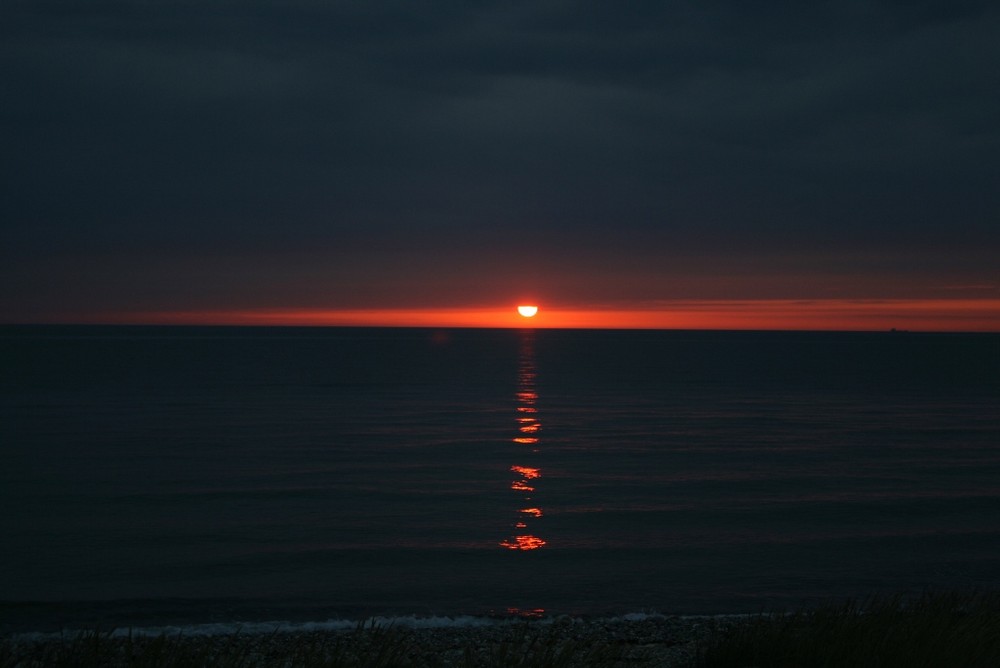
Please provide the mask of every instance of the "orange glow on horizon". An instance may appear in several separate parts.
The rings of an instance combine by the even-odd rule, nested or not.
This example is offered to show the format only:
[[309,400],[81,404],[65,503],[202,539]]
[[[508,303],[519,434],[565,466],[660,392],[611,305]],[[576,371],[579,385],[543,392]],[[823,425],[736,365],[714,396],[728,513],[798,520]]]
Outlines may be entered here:
[[[549,308],[532,318],[532,328],[768,330],[886,331],[890,330],[1000,332],[1000,299],[922,299],[900,300],[859,299],[829,299],[825,300],[756,300],[708,301],[682,300],[662,301],[625,309],[599,305],[589,308]],[[93,324],[135,324],[285,326],[349,326],[522,328],[525,318],[514,311],[506,309],[366,309],[360,310],[274,309],[137,312],[70,314],[48,318],[41,322]]]

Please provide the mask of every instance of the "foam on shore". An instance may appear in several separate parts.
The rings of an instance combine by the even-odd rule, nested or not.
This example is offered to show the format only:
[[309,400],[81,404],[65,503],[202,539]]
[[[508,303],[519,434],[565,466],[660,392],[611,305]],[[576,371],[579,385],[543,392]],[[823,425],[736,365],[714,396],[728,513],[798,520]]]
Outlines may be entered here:
[[692,622],[699,619],[725,619],[744,615],[666,615],[655,612],[633,612],[615,616],[588,618],[567,616],[528,616],[524,615],[492,616],[459,615],[455,616],[420,616],[416,615],[376,616],[363,619],[330,619],[323,621],[292,621],[276,620],[247,622],[241,621],[173,625],[123,626],[105,630],[90,628],[69,628],[53,632],[36,631],[15,633],[7,636],[16,642],[41,642],[72,638],[95,631],[110,638],[153,638],[163,636],[193,638],[235,635],[250,636],[285,634],[337,633],[368,629],[428,630],[469,629],[520,625],[547,626],[555,624],[562,626],[623,625],[672,619]]

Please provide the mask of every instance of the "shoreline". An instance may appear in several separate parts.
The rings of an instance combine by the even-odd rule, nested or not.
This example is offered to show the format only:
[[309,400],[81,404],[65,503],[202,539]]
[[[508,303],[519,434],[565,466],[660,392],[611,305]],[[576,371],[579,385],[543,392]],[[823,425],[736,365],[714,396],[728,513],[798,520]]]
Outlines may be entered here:
[[167,635],[201,636],[242,634],[247,635],[282,633],[343,632],[371,626],[404,630],[530,625],[541,628],[552,625],[629,623],[673,618],[690,620],[740,618],[762,612],[765,608],[730,610],[726,612],[628,607],[616,609],[569,611],[516,608],[475,611],[453,610],[379,610],[366,606],[346,608],[318,605],[273,605],[270,601],[218,600],[208,602],[195,599],[139,600],[126,599],[104,601],[0,602],[0,638],[20,637],[43,639],[96,631],[114,635],[152,636]]
[[518,615],[502,616],[450,615],[418,615],[374,616],[354,619],[334,618],[322,621],[299,621],[281,620],[142,624],[122,621],[82,622],[57,628],[29,629],[10,630],[0,631],[0,639],[18,642],[55,642],[89,634],[98,634],[108,639],[168,637],[194,639],[220,637],[342,635],[363,631],[390,631],[395,633],[432,634],[491,632],[501,633],[514,629],[532,629],[541,632],[551,629],[562,630],[617,629],[631,632],[644,626],[675,627],[722,626],[754,617],[760,613],[685,614],[667,614],[651,612],[615,615]]
[[445,625],[440,617],[436,625],[383,625],[374,620],[338,630],[282,627],[244,632],[229,626],[230,633],[173,634],[151,627],[104,631],[88,631],[0,636],[0,665],[23,667],[58,665],[157,667],[223,665],[233,668],[254,668],[274,665],[311,667],[394,666],[421,668],[483,668],[527,666],[568,666],[595,667],[640,666],[720,668],[749,665],[813,665],[817,656],[824,656],[825,666],[851,668],[860,665],[901,666],[1000,666],[1000,590],[987,590],[926,592],[918,598],[887,594],[788,612],[705,616],[657,615],[593,618],[510,619],[478,624]]
[[651,615],[614,618],[586,618],[560,617],[549,619],[520,618],[479,623],[424,625],[383,624],[376,620],[358,623],[344,622],[343,628],[314,629],[305,624],[265,628],[266,623],[256,624],[251,629],[210,632],[213,625],[201,625],[201,629],[189,634],[181,627],[159,627],[119,628],[112,631],[89,630],[11,634],[0,640],[30,666],[30,657],[41,657],[39,666],[60,652],[74,656],[101,644],[109,665],[130,665],[130,657],[142,657],[168,643],[172,652],[189,660],[193,655],[211,662],[213,656],[237,657],[236,665],[251,666],[291,661],[296,665],[320,665],[334,657],[342,663],[365,662],[367,656],[391,654],[393,659],[381,665],[433,666],[512,665],[529,662],[536,653],[573,657],[568,665],[621,665],[677,666],[690,665],[699,647],[717,632],[733,627],[746,615],[692,616]]

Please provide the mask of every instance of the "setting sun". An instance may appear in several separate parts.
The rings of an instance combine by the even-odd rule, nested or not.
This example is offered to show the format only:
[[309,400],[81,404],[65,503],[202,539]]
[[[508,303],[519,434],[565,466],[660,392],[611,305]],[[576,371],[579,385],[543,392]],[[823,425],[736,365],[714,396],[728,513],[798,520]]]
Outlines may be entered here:
[[517,307],[518,313],[522,316],[526,318],[530,318],[536,315],[538,311],[538,307],[533,305],[521,305]]

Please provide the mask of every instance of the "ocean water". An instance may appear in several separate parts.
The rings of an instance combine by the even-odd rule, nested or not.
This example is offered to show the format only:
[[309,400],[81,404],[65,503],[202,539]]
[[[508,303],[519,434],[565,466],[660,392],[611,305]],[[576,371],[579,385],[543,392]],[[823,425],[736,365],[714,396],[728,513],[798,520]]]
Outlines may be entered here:
[[120,625],[222,625],[284,622],[338,624],[364,618],[485,620],[520,616],[737,613],[804,605],[881,592],[1000,586],[1000,335],[966,334],[310,328],[48,327],[0,328],[0,632]]

